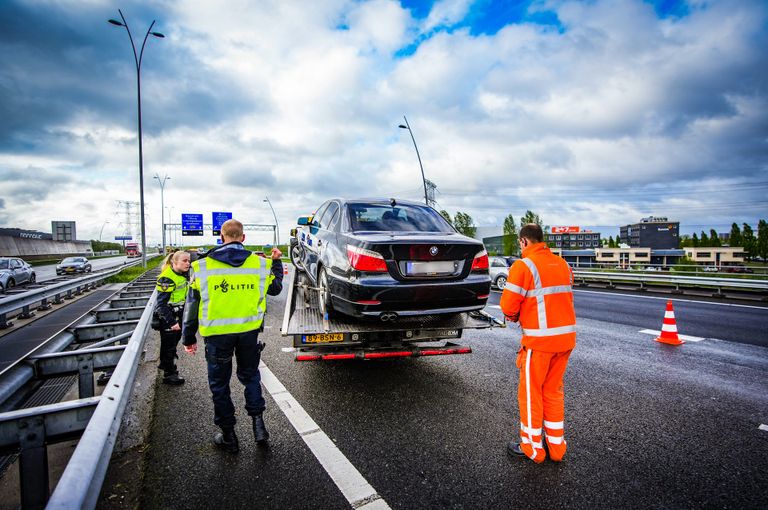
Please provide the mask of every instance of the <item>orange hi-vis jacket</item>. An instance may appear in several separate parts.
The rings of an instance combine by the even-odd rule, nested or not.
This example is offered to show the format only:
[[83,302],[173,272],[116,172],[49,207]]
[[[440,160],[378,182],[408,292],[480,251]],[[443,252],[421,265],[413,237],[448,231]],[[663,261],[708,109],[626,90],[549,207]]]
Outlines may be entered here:
[[523,331],[522,345],[532,350],[546,352],[562,352],[574,349],[576,340],[576,323],[572,292],[573,278],[572,270],[565,260],[551,252],[544,242],[529,245],[522,253],[523,258],[515,261],[509,271],[507,282],[500,301],[500,307],[505,316],[518,320]]

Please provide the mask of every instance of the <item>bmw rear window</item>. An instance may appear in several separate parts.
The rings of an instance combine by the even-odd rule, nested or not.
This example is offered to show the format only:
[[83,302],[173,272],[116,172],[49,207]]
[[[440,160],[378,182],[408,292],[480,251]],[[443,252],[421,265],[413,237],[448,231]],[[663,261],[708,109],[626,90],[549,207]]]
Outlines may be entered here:
[[348,203],[347,208],[350,226],[352,231],[390,231],[452,233],[453,229],[442,216],[433,209],[422,206],[407,205],[401,204],[396,205],[371,203]]

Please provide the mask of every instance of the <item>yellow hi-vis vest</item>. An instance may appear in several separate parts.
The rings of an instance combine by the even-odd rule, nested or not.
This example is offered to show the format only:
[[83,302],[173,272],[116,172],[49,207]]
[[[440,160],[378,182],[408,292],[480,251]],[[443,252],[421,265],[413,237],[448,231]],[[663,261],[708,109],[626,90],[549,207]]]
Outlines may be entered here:
[[240,267],[235,267],[208,257],[192,262],[194,277],[190,287],[200,292],[201,300],[198,313],[199,331],[203,337],[246,332],[257,329],[261,326],[266,312],[266,292],[274,277],[271,272],[272,260],[251,254]]
[[[169,304],[174,305],[182,304],[185,303],[188,284],[187,279],[183,276],[176,274],[170,266],[162,271],[158,277],[156,287],[158,292],[166,292],[171,293]],[[166,278],[172,281],[172,283],[168,283],[167,281],[161,281],[162,278]]]

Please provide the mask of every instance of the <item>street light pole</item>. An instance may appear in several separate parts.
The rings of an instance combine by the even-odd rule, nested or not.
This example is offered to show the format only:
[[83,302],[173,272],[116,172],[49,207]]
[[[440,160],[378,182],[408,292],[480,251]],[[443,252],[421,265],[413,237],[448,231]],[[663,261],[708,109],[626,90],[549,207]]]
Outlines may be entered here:
[[164,209],[164,187],[165,183],[170,177],[166,175],[161,179],[157,172],[153,177],[159,182],[161,191],[161,198],[162,238],[162,252],[164,256],[166,252],[165,220]]
[[280,244],[279,239],[279,226],[277,218],[274,210],[272,206],[271,202],[268,197],[264,197],[266,198],[262,201],[268,203],[271,210],[272,211],[275,222],[275,244],[276,246]]
[[417,155],[421,171],[424,189],[424,196],[426,205],[429,206],[429,202],[427,194],[427,190],[426,181],[424,173],[423,167],[418,148],[416,144],[415,139],[409,124],[405,115],[404,114],[405,125],[401,124],[397,127],[408,130],[412,139]]
[[139,54],[137,55],[136,48],[128,24],[120,9],[117,9],[123,22],[113,19],[109,19],[108,22],[116,26],[121,26],[125,28],[128,33],[136,65],[137,85],[138,123],[139,163],[140,206],[141,229],[142,265],[146,269],[146,247],[145,228],[144,205],[143,178],[143,160],[142,137],[141,101],[140,82],[140,76],[141,64],[145,45],[150,34],[155,37],[162,38],[166,37],[161,33],[151,31],[155,23],[155,19],[148,29],[142,44]]
[[[170,231],[170,243],[173,247],[176,243],[176,239],[175,230]],[[175,207],[171,206],[167,208],[164,208],[168,210],[168,215],[169,223],[173,223],[172,217],[172,213],[174,208]]]
[[103,224],[100,231],[99,240],[100,241],[102,240],[102,236],[104,228],[106,224],[110,223],[109,220],[106,220]]

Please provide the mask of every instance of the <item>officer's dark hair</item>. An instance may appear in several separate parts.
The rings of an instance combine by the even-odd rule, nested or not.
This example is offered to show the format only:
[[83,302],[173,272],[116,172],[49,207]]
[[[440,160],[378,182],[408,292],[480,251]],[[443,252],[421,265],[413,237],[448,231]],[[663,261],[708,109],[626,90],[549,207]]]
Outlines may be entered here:
[[531,223],[525,225],[520,229],[519,236],[521,238],[525,238],[534,243],[538,243],[543,242],[544,238],[543,231],[540,225]]

